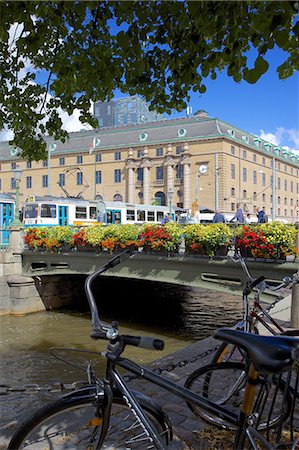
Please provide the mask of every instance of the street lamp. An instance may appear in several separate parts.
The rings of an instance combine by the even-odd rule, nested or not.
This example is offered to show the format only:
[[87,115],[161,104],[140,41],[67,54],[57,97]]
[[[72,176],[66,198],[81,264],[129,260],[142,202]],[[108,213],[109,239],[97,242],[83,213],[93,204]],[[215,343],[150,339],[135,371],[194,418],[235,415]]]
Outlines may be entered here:
[[[96,137],[94,137],[89,149],[89,154],[91,155],[97,147],[99,147],[101,142],[100,138]],[[97,156],[95,153],[94,162],[94,199],[96,199],[96,168]]]
[[172,204],[174,192],[173,191],[171,188],[169,188],[168,193],[169,209],[170,215],[172,219]]
[[51,189],[50,182],[50,166],[51,156],[51,152],[54,152],[57,146],[55,143],[50,143],[48,147],[48,165],[47,163],[48,169],[48,189],[47,191],[49,196],[50,194],[50,187]]
[[10,226],[14,227],[21,226],[22,226],[22,224],[19,218],[19,192],[20,184],[22,173],[22,169],[18,166],[16,166],[16,167],[13,171],[15,183],[16,191],[15,204],[14,219]]

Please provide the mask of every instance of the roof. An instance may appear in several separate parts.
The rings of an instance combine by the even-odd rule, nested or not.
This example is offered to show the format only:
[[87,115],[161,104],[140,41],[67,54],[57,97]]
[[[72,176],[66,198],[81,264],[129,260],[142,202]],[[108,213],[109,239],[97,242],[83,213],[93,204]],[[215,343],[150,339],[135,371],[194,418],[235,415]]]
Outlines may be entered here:
[[[52,155],[62,155],[88,152],[95,136],[99,139],[97,147],[98,150],[112,150],[124,148],[140,148],[146,146],[165,145],[169,144],[182,145],[187,141],[188,142],[211,139],[227,139],[239,145],[241,144],[258,152],[263,153],[294,165],[299,166],[299,155],[270,143],[254,135],[239,129],[232,125],[218,119],[209,117],[205,115],[194,116],[176,119],[167,119],[148,123],[106,128],[100,128],[69,133],[69,140],[64,143],[57,141],[57,147]],[[10,151],[14,148],[6,142],[0,142],[0,160],[16,160],[18,156],[12,156]],[[46,140],[50,143],[53,142],[50,138]]]

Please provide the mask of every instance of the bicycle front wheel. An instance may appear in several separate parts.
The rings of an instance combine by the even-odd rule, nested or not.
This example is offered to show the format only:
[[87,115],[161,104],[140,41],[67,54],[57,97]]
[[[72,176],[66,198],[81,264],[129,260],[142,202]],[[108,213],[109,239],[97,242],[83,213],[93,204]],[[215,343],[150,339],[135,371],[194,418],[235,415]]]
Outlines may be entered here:
[[[102,399],[88,397],[82,398],[74,396],[70,398],[62,398],[36,412],[35,414],[20,426],[9,443],[8,450],[26,449],[31,450],[93,450],[98,449],[98,444],[101,432],[102,421],[101,414],[101,405]],[[101,448],[106,449],[149,449],[154,448],[149,437],[133,413],[120,398],[113,398],[109,429],[104,443]],[[153,411],[144,404],[142,406],[153,427],[161,436],[167,447],[167,432]]]

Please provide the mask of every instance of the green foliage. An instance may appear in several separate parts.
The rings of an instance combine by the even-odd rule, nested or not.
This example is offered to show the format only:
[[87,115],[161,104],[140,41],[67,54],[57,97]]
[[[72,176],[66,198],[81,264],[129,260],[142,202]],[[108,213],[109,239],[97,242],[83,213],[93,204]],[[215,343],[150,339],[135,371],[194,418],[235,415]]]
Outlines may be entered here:
[[[182,110],[189,101],[188,92],[192,90],[201,93],[206,91],[204,78],[216,79],[219,71],[227,70],[228,75],[238,82],[243,79],[253,84],[268,70],[267,52],[276,46],[285,51],[286,59],[277,69],[278,76],[282,79],[289,77],[299,68],[298,47],[299,26],[298,21],[298,2],[283,1],[105,1],[77,1],[64,2],[1,1],[0,41],[1,86],[0,97],[0,129],[6,126],[15,133],[13,144],[21,149],[23,158],[39,160],[45,158],[45,134],[63,142],[67,139],[67,133],[61,129],[61,120],[57,112],[58,107],[70,114],[77,108],[81,114],[80,120],[97,127],[95,120],[89,115],[90,101],[112,99],[115,88],[130,95],[139,94],[160,112],[170,113],[173,109]],[[37,76],[42,70],[49,75],[46,84],[39,84]],[[252,67],[247,58],[249,48],[255,49],[255,60]],[[8,34],[13,24],[15,40],[13,46]],[[20,78],[20,69],[25,73],[26,77]]]

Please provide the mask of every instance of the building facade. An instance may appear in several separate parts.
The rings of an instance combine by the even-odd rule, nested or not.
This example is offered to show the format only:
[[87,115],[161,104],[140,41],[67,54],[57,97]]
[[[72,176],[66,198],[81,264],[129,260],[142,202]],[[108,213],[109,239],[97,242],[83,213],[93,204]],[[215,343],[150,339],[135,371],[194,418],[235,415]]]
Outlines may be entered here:
[[94,102],[93,114],[97,120],[100,127],[109,127],[152,122],[158,121],[164,119],[164,116],[154,111],[150,111],[147,103],[137,96],[131,96],[109,101],[109,102]]
[[[184,118],[134,125],[70,133],[70,139],[65,143],[58,142],[48,161],[31,162],[20,160],[13,149],[6,143],[0,143],[0,192],[15,193],[15,184],[13,170],[17,164],[23,170],[20,186],[20,203],[33,194],[60,196],[81,196],[87,199],[102,198],[107,201],[120,200],[129,202],[149,204],[155,202],[168,205],[171,200],[173,206],[189,208],[195,199],[202,205],[214,210],[218,209],[226,214],[236,212],[237,203],[241,203],[245,211],[255,214],[256,207],[264,208],[269,217],[283,218],[292,222],[299,219],[299,156],[292,152],[285,150],[215,118],[208,117],[204,111],[200,111],[196,116]],[[89,149],[96,136],[97,146],[91,154]]]

